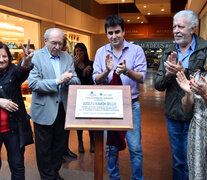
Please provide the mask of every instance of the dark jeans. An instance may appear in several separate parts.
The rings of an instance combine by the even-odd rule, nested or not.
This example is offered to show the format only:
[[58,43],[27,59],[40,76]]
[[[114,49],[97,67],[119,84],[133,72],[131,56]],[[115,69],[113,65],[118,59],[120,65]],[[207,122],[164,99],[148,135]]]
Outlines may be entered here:
[[[5,146],[7,151],[7,155],[8,163],[10,168],[11,174],[11,179],[14,180],[23,180],[25,179],[25,175],[24,158],[24,154],[25,148],[20,148],[18,134],[14,133],[13,133],[10,131],[3,133],[0,134],[0,151],[1,149],[3,142]],[[0,157],[0,168],[1,166],[1,155]]]
[[59,106],[58,114],[55,121],[52,125],[42,125],[35,123],[34,124],[35,138],[36,156],[38,169],[41,177],[41,180],[55,180],[61,167],[62,162],[62,158],[66,141],[65,140],[65,132],[64,128],[65,120],[65,113],[64,108],[62,103],[60,103]]
[[171,148],[173,156],[173,180],[187,180],[189,179],[188,172],[187,153],[187,143],[188,131],[190,122],[180,121],[170,120],[172,119],[167,118],[167,126],[169,138],[170,140]]

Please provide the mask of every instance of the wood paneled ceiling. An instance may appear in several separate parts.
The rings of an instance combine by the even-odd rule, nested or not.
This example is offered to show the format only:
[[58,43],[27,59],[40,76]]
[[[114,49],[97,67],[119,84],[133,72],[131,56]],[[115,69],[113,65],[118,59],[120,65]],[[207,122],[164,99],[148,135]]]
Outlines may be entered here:
[[172,16],[177,12],[184,9],[187,2],[187,0],[93,0],[102,5],[109,4],[113,4],[118,6],[118,14],[121,15],[126,23],[147,23],[151,16],[152,17],[161,17]]

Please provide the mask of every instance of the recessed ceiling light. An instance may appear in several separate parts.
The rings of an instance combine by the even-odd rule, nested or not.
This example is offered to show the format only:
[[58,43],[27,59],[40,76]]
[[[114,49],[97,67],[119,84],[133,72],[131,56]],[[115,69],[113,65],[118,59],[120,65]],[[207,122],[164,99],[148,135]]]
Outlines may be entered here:
[[146,4],[145,6],[144,4],[143,8],[147,8]]
[[151,15],[150,11],[149,13],[148,11],[147,15]]
[[18,41],[18,39],[16,38],[3,38],[1,39],[7,40],[11,40]]
[[21,19],[20,17],[19,21],[23,21],[22,17]]
[[137,19],[140,19],[140,17],[137,17]]
[[161,11],[165,11],[166,10],[162,8]]
[[16,30],[22,32],[24,32],[24,28],[10,24],[6,23],[0,22],[0,28],[12,30]]
[[122,2],[125,2],[125,0],[122,0]]
[[8,17],[9,16],[4,14],[3,17],[3,19],[7,19]]
[[129,18],[127,21],[128,22],[130,22]]

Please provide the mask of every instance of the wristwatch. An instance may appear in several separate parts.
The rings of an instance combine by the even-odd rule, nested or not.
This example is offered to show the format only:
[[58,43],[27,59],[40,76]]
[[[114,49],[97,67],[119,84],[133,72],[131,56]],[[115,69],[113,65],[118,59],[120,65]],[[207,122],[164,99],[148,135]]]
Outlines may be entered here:
[[126,70],[123,74],[127,76],[129,75],[129,70],[127,68]]

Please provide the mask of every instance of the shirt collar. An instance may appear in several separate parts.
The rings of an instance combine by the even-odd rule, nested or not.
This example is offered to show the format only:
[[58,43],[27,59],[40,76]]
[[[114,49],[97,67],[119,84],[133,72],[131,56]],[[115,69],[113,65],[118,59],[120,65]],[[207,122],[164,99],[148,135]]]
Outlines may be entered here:
[[[123,43],[123,47],[122,50],[124,50],[124,49],[129,47],[129,43],[124,39]],[[106,47],[107,51],[113,52],[112,51],[111,43],[107,44]]]
[[54,59],[59,58],[61,57],[59,55],[55,57],[51,55],[47,47],[48,46],[44,46],[46,47],[46,50],[48,54],[50,59]]
[[[195,36],[193,34],[193,38],[191,43],[188,49],[194,51],[195,49],[196,43]],[[180,50],[178,44],[176,44],[176,50]]]

